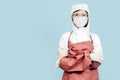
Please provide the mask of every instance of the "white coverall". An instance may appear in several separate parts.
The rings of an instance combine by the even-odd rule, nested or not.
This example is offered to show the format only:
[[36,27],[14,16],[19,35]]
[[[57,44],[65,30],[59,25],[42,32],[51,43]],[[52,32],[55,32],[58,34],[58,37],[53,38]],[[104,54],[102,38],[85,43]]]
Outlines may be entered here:
[[[103,59],[103,55],[102,48],[99,36],[96,34],[89,31],[90,23],[90,18],[88,24],[86,28],[78,28],[80,29],[76,28],[76,27],[72,22],[73,26],[72,24],[73,30],[72,28],[73,33],[71,35],[70,39],[72,42],[73,43],[86,41],[90,40],[90,35],[91,35],[93,42],[94,49],[92,53],[91,52],[90,56],[92,60],[92,61],[96,61],[100,63],[102,63]],[[58,60],[56,62],[56,66],[59,67],[59,62],[61,58],[68,55],[68,38],[70,34],[71,30],[70,32],[67,32],[63,33],[60,39],[59,47],[58,50],[57,55],[58,53]],[[80,4],[80,5],[78,4],[73,6],[72,5],[71,16],[73,12],[77,10],[82,9],[86,10],[88,13],[89,16],[89,10],[87,5],[85,4]]]

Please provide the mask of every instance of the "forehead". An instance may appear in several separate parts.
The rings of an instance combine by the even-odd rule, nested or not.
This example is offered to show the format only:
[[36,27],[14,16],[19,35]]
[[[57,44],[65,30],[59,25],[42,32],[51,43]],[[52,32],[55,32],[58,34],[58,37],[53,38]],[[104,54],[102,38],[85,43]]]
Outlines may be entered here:
[[77,10],[72,13],[75,14],[77,13],[80,14],[87,14],[87,11],[82,9],[78,10]]

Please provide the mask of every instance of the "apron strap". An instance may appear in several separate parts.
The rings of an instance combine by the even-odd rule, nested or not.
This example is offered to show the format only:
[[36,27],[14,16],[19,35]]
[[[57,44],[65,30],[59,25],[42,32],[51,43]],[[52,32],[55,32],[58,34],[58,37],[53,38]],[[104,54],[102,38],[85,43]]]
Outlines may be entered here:
[[90,35],[91,43],[94,51],[93,40],[91,34],[88,35]]
[[70,37],[73,31],[71,31],[68,38],[68,47],[69,45],[71,41],[70,42]]
[[92,45],[93,44],[93,40],[91,34],[89,34],[91,41]]
[[68,38],[68,41],[70,41],[70,37],[73,31],[71,31]]

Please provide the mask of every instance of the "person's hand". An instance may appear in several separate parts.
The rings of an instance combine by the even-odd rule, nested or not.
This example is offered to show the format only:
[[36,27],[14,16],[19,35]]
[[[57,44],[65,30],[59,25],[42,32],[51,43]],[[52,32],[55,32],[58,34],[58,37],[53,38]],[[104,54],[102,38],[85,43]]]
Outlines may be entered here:
[[75,58],[77,56],[74,54],[68,53],[68,57]]
[[101,64],[101,63],[94,61],[93,60],[89,67],[91,70],[97,69]]
[[68,52],[68,57],[73,57],[73,58],[77,56],[79,54],[77,52],[70,50]]

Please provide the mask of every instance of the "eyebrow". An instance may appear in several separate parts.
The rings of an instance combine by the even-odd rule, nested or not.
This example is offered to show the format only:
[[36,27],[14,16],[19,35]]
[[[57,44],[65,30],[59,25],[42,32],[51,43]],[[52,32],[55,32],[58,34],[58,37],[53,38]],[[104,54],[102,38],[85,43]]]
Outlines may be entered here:
[[[80,9],[73,12],[74,13],[82,10]],[[88,13],[85,9],[84,11],[88,14]]]
[[77,10],[72,13],[74,13],[79,11],[81,10]]

